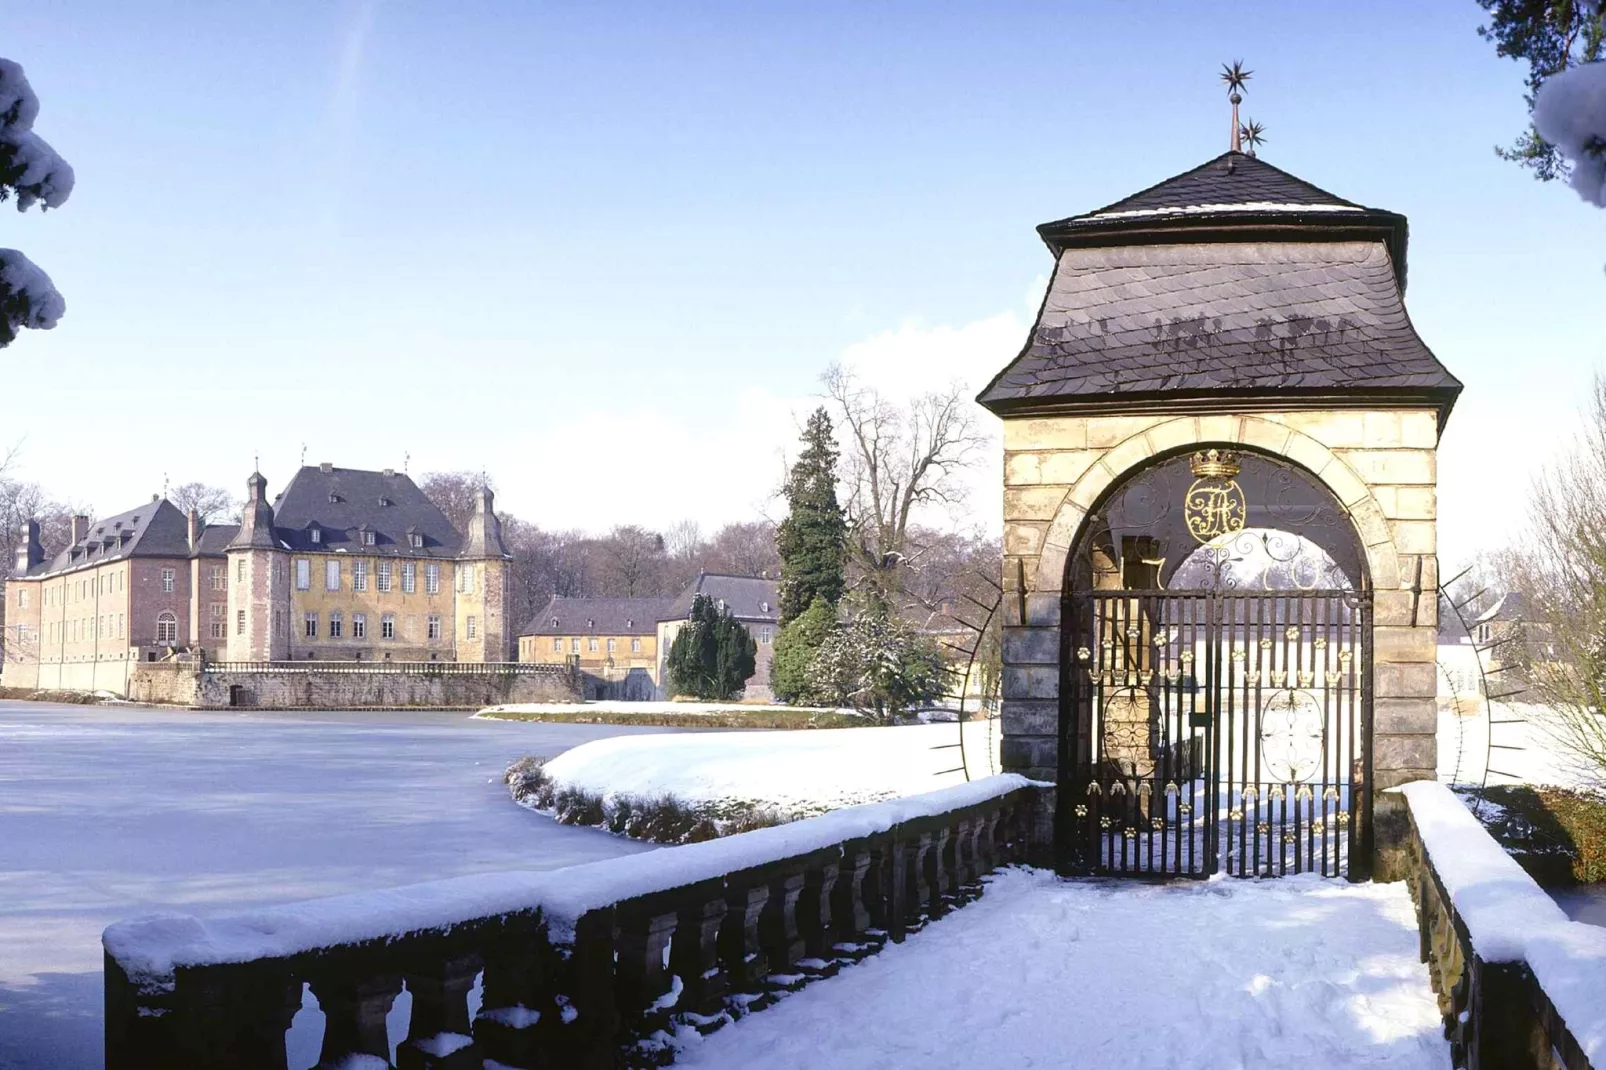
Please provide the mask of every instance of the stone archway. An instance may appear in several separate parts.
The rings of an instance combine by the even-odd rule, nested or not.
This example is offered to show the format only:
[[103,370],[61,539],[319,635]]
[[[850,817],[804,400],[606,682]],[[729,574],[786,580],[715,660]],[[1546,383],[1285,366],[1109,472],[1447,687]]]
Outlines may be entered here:
[[[1435,453],[1439,423],[1433,410],[1277,410],[1229,415],[1048,416],[1005,420],[1005,509],[1003,747],[1005,767],[1046,781],[1057,778],[1062,656],[1062,599],[1067,559],[1091,507],[1121,479],[1157,456],[1214,444],[1238,446],[1285,459],[1310,473],[1349,511],[1364,552],[1373,592],[1371,675],[1373,791],[1435,774],[1436,674]],[[1378,827],[1391,821],[1390,800],[1377,795]]]
[[1369,871],[1371,822],[1371,562],[1346,505],[1305,467],[1256,447],[1205,441],[1171,448],[1125,470],[1091,503],[1064,568],[1055,781],[1061,786],[1055,818],[1057,866],[1067,872],[1168,876],[1319,874],[1356,877]]

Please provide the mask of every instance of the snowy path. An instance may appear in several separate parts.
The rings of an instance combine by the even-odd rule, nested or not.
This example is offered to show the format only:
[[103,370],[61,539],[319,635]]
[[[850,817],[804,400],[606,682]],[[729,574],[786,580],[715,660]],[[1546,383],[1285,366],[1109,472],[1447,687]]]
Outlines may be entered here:
[[168,909],[203,914],[479,872],[553,868],[646,849],[600,832],[563,827],[511,804],[498,777],[507,764],[526,753],[553,755],[587,740],[648,729],[471,720],[464,714],[409,713],[232,715],[0,702],[0,1070],[76,1070],[101,1066],[101,930],[115,919]]
[[727,1070],[831,1067],[835,1070],[891,1070],[915,1066],[1119,1068],[1300,1068],[1379,1067],[1441,1070],[1451,1063],[1425,967],[1417,961],[1417,937],[1406,885],[1356,885],[1308,877],[1259,882],[1225,879],[1162,886],[1061,882],[1042,871],[1006,871],[993,882],[983,898],[860,964],[704,1039],[692,1038],[676,1065]]

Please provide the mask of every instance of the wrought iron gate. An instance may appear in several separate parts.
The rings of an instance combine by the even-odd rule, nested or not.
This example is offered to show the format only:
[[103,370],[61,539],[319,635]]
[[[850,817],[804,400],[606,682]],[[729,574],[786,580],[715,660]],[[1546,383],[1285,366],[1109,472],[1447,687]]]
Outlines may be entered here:
[[1059,750],[1059,828],[1061,867],[1067,871],[1161,877],[1206,876],[1221,869],[1236,876],[1275,876],[1305,872],[1362,879],[1370,857],[1370,598],[1364,591],[1114,590],[1074,592],[1066,601]]

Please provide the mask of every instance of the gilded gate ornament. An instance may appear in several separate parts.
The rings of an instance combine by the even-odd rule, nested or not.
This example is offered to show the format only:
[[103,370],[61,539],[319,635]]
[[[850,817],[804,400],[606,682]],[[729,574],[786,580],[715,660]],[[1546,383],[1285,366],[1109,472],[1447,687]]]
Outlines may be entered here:
[[1245,527],[1246,501],[1242,490],[1234,477],[1240,472],[1240,465],[1232,452],[1213,449],[1194,453],[1190,462],[1191,473],[1196,477],[1184,496],[1184,518],[1189,532],[1199,543],[1209,543],[1218,538],[1241,531]]

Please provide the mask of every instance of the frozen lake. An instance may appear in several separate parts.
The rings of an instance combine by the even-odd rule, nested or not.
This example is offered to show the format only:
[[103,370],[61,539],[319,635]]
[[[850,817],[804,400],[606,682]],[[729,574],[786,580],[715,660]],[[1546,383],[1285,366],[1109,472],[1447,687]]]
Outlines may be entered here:
[[655,729],[470,720],[462,713],[193,713],[125,708],[36,705],[0,701],[0,1070],[78,1070],[102,1065],[102,929],[113,920],[165,910],[204,914],[487,871],[554,868],[647,849],[596,831],[564,827],[512,804],[498,777],[511,761],[529,752],[550,756],[593,738]]

